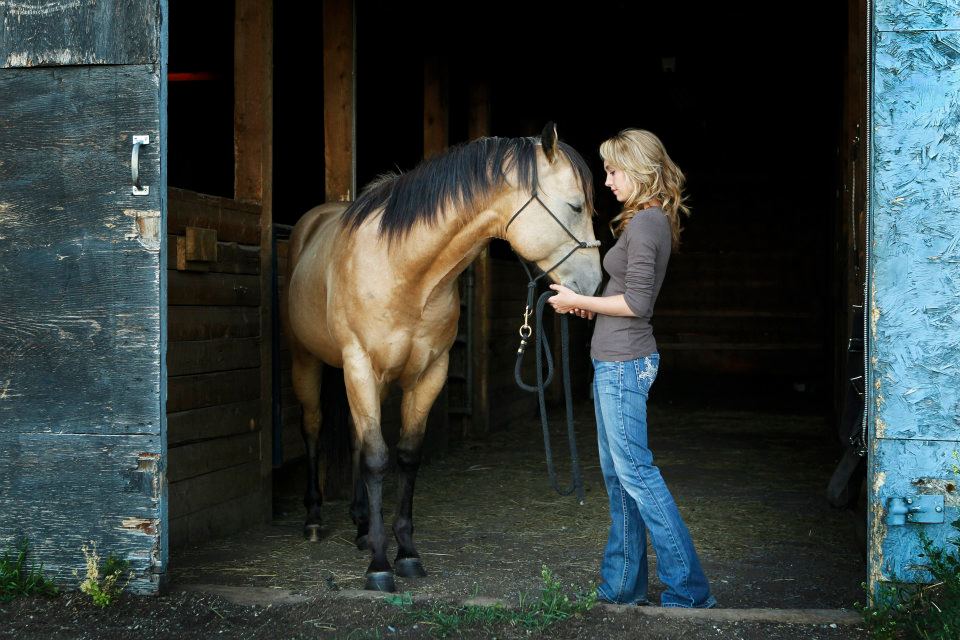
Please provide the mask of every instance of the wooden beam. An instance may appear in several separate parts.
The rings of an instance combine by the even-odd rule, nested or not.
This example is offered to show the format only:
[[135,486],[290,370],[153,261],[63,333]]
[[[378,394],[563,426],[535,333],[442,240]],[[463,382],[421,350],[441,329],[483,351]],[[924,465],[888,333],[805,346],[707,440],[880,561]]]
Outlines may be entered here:
[[266,117],[267,96],[272,89],[267,79],[273,75],[268,63],[272,53],[266,46],[268,39],[272,42],[272,26],[271,22],[272,3],[259,0],[235,0],[234,69],[234,136],[235,158],[234,195],[235,199],[258,202],[262,200],[264,184],[262,146],[266,130],[270,125]]
[[447,82],[447,68],[445,63],[437,57],[428,57],[424,64],[424,90],[423,157],[428,158],[443,152],[449,144],[449,118]]
[[349,201],[355,197],[355,143],[354,120],[355,109],[354,86],[355,63],[354,58],[354,20],[352,0],[323,0],[323,59],[325,188],[327,201]]
[[[472,313],[473,341],[473,353],[468,356],[472,358],[473,381],[472,398],[472,414],[467,426],[467,435],[476,436],[488,433],[490,429],[489,398],[490,340],[490,322],[492,279],[492,273],[489,247],[485,247],[472,265],[474,281]],[[490,126],[489,85],[483,80],[472,83],[469,93],[468,137],[472,140],[490,135]]]

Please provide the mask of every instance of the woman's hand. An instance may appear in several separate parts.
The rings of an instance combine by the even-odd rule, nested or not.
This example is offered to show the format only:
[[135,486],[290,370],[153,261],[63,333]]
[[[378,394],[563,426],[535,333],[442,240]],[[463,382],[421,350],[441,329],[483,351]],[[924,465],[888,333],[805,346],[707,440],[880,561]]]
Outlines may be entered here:
[[555,284],[551,284],[550,288],[558,293],[547,300],[558,314],[573,313],[582,318],[593,319],[594,313],[580,308],[582,297],[563,285]]

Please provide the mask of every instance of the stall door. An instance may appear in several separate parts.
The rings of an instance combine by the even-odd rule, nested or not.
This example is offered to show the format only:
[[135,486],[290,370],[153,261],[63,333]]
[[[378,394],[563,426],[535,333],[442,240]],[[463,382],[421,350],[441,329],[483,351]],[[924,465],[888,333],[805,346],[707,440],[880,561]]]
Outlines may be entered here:
[[113,554],[130,561],[136,576],[129,588],[142,593],[156,592],[166,572],[164,305],[163,245],[165,217],[164,135],[166,0],[71,1],[24,0],[0,3],[0,550],[25,535],[46,571],[63,583],[76,585],[75,569],[83,576],[83,545],[95,543],[101,555]]
[[950,524],[958,518],[960,427],[960,179],[960,1],[925,3],[882,0],[876,2],[872,35],[872,186],[868,323],[870,340],[868,389],[870,519],[869,579],[872,591],[885,582],[927,582],[931,577],[920,568],[925,564],[919,534],[926,533],[936,544],[954,549],[947,541],[957,533]]

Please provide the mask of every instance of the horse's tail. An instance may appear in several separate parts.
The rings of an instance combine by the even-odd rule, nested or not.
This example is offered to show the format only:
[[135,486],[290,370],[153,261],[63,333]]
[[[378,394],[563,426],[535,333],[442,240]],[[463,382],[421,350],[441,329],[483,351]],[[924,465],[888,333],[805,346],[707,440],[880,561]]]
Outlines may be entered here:
[[320,439],[322,455],[326,461],[325,466],[324,497],[350,497],[352,489],[352,423],[342,369],[323,364],[320,405],[322,418],[322,423]]

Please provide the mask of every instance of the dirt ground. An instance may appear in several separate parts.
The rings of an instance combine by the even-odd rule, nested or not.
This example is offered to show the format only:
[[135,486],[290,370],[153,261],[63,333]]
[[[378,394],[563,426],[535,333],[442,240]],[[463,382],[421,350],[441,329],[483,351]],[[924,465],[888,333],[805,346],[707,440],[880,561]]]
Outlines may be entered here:
[[[650,445],[690,529],[721,608],[851,609],[863,599],[864,560],[855,540],[853,514],[832,509],[822,496],[837,455],[829,427],[816,415],[651,402]],[[368,558],[353,545],[354,530],[344,501],[325,503],[324,539],[315,545],[303,541],[301,495],[279,496],[273,523],[171,554],[170,590],[158,598],[125,597],[117,606],[97,611],[74,591],[53,600],[24,599],[0,605],[0,638],[201,638],[430,637],[431,624],[414,621],[401,607],[379,598],[358,597]],[[538,422],[534,418],[488,440],[466,443],[421,470],[415,505],[416,539],[429,575],[419,580],[397,578],[397,588],[423,609],[480,595],[512,606],[539,593],[544,565],[572,592],[589,590],[595,581],[608,525],[606,499],[597,459],[591,404],[577,406],[577,423],[586,490],[586,505],[554,494],[548,485]],[[716,618],[666,619],[634,607],[597,607],[585,615],[549,627],[542,638],[851,638],[866,637],[857,624],[789,624]],[[530,637],[526,630],[502,625],[495,628],[464,628],[462,637]],[[557,424],[553,450],[566,461],[566,446]],[[655,602],[662,586],[652,576],[650,596]],[[391,509],[395,484],[385,490]]]

